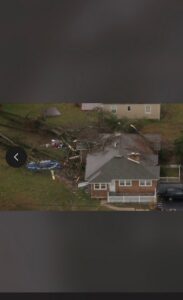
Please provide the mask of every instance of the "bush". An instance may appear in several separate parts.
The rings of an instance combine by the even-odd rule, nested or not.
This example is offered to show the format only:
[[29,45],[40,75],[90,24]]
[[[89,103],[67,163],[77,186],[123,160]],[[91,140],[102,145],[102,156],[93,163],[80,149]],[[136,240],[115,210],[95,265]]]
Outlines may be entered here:
[[111,114],[110,116],[104,116],[104,125],[106,126],[113,131],[118,130],[119,128],[119,124],[118,120],[116,116]]
[[111,131],[122,131],[128,133],[134,133],[134,129],[129,125],[133,124],[136,127],[137,131],[140,131],[143,127],[151,122],[151,120],[145,119],[134,119],[132,120],[125,117],[119,119],[116,115],[106,111],[100,110],[98,112],[98,123],[99,127],[104,127],[106,130]]
[[167,164],[171,159],[174,153],[173,153],[174,151],[170,149],[164,148],[160,150],[159,155],[159,160],[160,164]]
[[176,139],[174,143],[175,149],[175,154],[177,158],[178,162],[182,163],[183,161],[183,134],[180,138]]
[[166,104],[162,104],[161,107],[161,119],[164,119],[168,114],[168,105]]

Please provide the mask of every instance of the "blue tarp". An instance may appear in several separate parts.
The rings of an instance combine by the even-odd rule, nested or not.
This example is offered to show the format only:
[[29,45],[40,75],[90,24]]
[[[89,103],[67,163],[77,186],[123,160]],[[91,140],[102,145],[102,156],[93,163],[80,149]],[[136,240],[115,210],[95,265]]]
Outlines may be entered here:
[[61,169],[62,166],[61,165],[58,161],[52,160],[43,160],[45,161],[35,162],[29,162],[26,166],[27,169],[30,170],[36,171],[37,170],[48,170]]

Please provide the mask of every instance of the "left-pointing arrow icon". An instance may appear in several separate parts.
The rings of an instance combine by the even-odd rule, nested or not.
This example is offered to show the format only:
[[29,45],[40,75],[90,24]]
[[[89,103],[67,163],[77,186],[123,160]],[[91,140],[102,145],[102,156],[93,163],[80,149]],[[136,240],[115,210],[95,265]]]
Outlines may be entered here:
[[24,149],[20,147],[10,147],[6,153],[6,160],[9,166],[16,168],[20,168],[21,167],[25,164],[27,159],[27,155]]
[[18,162],[19,161],[18,158],[19,153],[17,153],[14,155],[14,159]]

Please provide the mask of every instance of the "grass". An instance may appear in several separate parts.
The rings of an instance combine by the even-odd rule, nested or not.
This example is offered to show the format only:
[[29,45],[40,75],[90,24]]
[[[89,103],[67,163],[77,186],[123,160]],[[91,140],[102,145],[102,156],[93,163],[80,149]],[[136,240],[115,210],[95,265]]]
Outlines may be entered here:
[[160,176],[163,177],[179,177],[179,168],[170,168],[161,166],[160,172]]
[[79,107],[74,104],[59,103],[55,103],[53,104],[3,104],[3,110],[25,117],[29,114],[30,117],[37,117],[41,115],[44,111],[46,109],[50,107],[55,107],[60,111],[61,115],[56,117],[47,118],[45,123],[55,126],[62,126],[78,128],[79,127],[84,127],[91,124],[91,122],[97,121],[96,120],[96,113],[95,111],[91,112],[85,112],[81,111],[80,107]]
[[[99,201],[91,200],[88,194],[81,190],[74,193],[64,183],[52,180],[50,172],[38,173],[32,173],[25,168],[17,169],[10,168],[5,161],[5,150],[0,149],[0,210],[11,210],[101,210],[101,206]],[[28,113],[30,117],[38,117],[48,107],[53,106],[58,108],[61,112],[61,116],[46,119],[46,123],[52,126],[61,126],[77,128],[80,127],[85,127],[95,121],[96,117],[96,113],[83,113],[80,108],[73,104],[3,104],[3,110],[25,117]],[[37,133],[20,131],[12,128],[7,128],[0,125],[0,131],[18,143],[28,145],[44,150],[45,154],[50,154],[56,159],[60,160],[63,158],[63,154],[61,150],[51,149],[46,149],[39,146],[49,142],[50,142],[51,136],[41,136]],[[0,124],[10,124],[7,120],[0,116]],[[29,151],[27,148],[26,150],[29,155]]]
[[168,143],[173,144],[176,138],[180,137],[182,133],[183,129],[183,104],[162,104],[161,107],[162,113],[161,120],[157,120],[151,121],[145,125],[142,131],[144,133],[157,133],[162,135],[162,138],[163,142],[167,142]]
[[1,210],[67,210],[65,211],[74,210],[96,210],[100,209],[100,202],[96,200],[91,200],[88,194],[83,191],[78,190],[76,194],[75,194],[63,183],[56,181],[52,181],[50,172],[38,173],[33,173],[29,171],[24,168],[17,169],[11,168],[7,165],[4,159],[4,154],[2,150],[0,153],[0,207]]

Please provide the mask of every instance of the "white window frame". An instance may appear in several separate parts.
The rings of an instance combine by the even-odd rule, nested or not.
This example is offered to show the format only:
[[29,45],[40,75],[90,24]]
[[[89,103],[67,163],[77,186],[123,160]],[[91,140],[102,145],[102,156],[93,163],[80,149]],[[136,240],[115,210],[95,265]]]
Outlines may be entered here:
[[[119,186],[124,187],[131,187],[132,185],[132,180],[125,180],[121,179],[120,181],[119,179]],[[129,183],[131,184],[127,184],[127,181],[131,182]],[[125,184],[121,184],[122,180],[124,183]]]
[[[100,189],[103,190],[107,190],[107,184],[105,183],[101,183],[100,185]],[[106,188],[102,188],[102,185],[106,186],[104,187]]]
[[[94,190],[107,190],[107,184],[105,183],[95,183],[94,186]],[[102,188],[102,185],[105,185],[105,188]],[[100,187],[96,188],[96,185]]]
[[[148,180],[142,179],[140,180],[139,181],[139,186],[142,187],[152,187],[152,180]],[[144,184],[142,184],[142,181],[144,181]],[[150,182],[150,184],[147,184],[147,182]]]
[[[146,186],[146,181],[143,179],[142,179],[140,180],[139,181],[139,186],[144,187]],[[144,184],[142,184],[142,180],[144,182]]]
[[[152,106],[150,105],[145,105],[145,114],[151,114],[152,108]],[[147,110],[147,106],[149,109],[150,110]]]
[[[152,180],[146,180],[146,186],[149,186],[147,187],[152,186]],[[150,184],[147,184],[148,181]]]
[[[95,183],[94,186],[94,190],[100,190],[100,185],[101,184]],[[97,184],[99,187],[97,189],[96,186]]]
[[117,105],[111,105],[111,112],[115,114],[117,113]]

